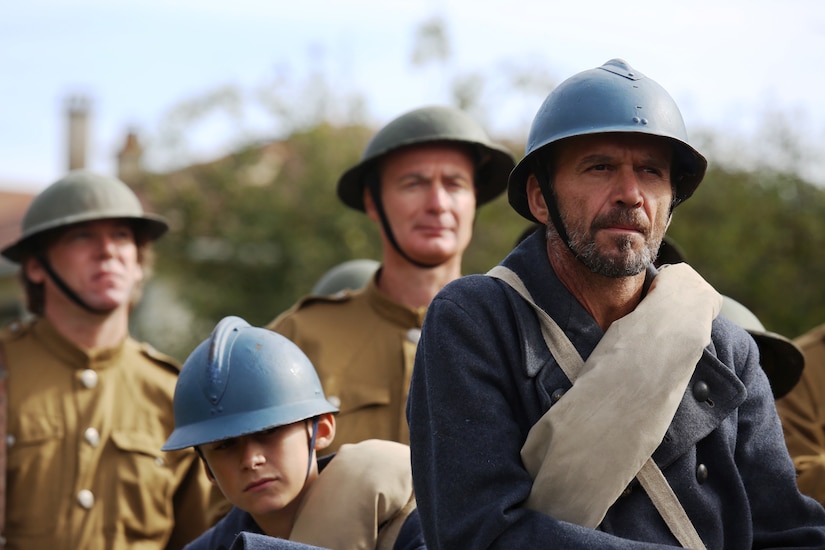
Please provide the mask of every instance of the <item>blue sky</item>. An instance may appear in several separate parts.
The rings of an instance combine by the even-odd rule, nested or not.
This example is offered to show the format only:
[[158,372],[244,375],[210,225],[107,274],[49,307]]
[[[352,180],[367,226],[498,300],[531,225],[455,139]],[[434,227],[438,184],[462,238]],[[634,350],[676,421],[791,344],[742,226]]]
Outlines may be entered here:
[[[492,74],[514,66],[534,66],[553,82],[620,56],[667,88],[680,105],[689,130],[708,127],[727,135],[749,137],[769,117],[781,114],[815,151],[825,147],[825,4],[818,0],[696,0],[676,3],[665,0],[555,2],[551,0],[316,0],[312,2],[273,0],[29,0],[3,3],[0,17],[0,187],[37,189],[59,178],[66,167],[64,103],[70,94],[87,94],[93,101],[89,167],[112,173],[114,155],[131,127],[151,143],[174,106],[224,85],[252,89],[273,81],[278,68],[289,67],[293,74],[321,67],[340,95],[363,94],[371,119],[379,124],[410,108],[445,101],[444,71],[413,69],[410,61],[415,27],[437,16],[446,23],[451,48],[450,72]],[[499,98],[501,106],[484,113],[490,132],[524,137],[540,99]],[[226,146],[226,134],[213,127],[202,131],[196,140],[207,156]],[[825,184],[825,163],[806,168],[812,179]]]

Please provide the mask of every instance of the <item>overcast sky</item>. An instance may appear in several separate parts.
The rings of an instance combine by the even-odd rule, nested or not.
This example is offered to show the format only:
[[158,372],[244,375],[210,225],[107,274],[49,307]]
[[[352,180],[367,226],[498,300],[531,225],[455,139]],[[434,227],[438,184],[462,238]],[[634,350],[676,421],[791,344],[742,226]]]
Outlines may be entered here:
[[[452,50],[450,65],[452,72],[490,74],[509,66],[537,66],[555,82],[619,56],[669,90],[681,108],[689,130],[704,127],[745,136],[772,113],[780,114],[820,152],[825,146],[825,3],[820,0],[695,0],[677,3],[666,0],[615,1],[491,0],[231,0],[28,0],[2,3],[0,19],[0,186],[38,188],[60,178],[66,167],[64,106],[69,94],[87,94],[93,102],[89,166],[95,170],[115,172],[113,158],[130,127],[150,136],[157,132],[169,110],[184,101],[224,85],[251,88],[271,80],[277,67],[287,65],[294,70],[319,58],[330,79],[345,93],[363,93],[372,119],[380,123],[416,106],[446,101],[445,86],[432,79],[442,73],[415,71],[410,62],[415,28],[437,16],[445,22]],[[526,131],[540,100],[521,107],[526,115],[513,118],[512,109],[492,110],[485,115],[491,131]],[[823,170],[809,170],[812,178],[824,183]],[[220,142],[220,136],[204,135],[203,140]]]

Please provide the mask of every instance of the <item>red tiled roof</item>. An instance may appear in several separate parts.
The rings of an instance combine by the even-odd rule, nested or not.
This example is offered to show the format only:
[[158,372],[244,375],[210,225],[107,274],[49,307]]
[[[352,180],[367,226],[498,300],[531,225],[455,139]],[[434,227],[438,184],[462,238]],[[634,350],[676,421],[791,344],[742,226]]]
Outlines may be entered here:
[[21,232],[22,219],[29,205],[34,198],[36,194],[6,191],[0,190],[0,248],[3,248],[17,239]]

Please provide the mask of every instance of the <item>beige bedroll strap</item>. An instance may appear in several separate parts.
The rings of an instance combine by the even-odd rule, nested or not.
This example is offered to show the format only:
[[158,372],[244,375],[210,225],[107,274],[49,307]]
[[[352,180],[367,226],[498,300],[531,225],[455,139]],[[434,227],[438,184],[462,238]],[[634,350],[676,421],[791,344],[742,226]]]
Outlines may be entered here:
[[[721,297],[687,265],[670,267],[666,276],[660,274],[649,294],[631,314],[613,323],[587,361],[583,362],[571,342],[551,317],[534,303],[529,293],[515,273],[498,265],[488,273],[509,283],[537,311],[545,341],[562,369],[574,385],[533,427],[522,450],[522,459],[535,482],[526,506],[557,518],[593,528],[598,526],[609,508],[640,470],[658,469],[650,457],[663,438],[704,348],[710,340],[710,325],[721,305]],[[691,548],[703,548],[698,537],[679,538],[684,533],[695,532],[680,504],[661,474],[666,490],[647,483],[649,476],[640,482],[680,543]],[[622,422],[635,428],[626,434],[614,429],[617,410],[622,410]],[[672,514],[674,505],[682,514]]]
[[649,459],[638,473],[637,478],[672,533],[684,548],[688,548],[696,550],[706,550],[704,544],[677,497],[661,471],[652,459]]

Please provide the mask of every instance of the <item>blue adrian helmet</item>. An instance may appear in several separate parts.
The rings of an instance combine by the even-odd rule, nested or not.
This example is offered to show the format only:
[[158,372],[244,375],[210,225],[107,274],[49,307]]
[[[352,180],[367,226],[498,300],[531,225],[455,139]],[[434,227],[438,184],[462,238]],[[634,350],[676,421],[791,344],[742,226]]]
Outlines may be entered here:
[[581,72],[569,78],[556,87],[543,102],[533,121],[528,138],[525,155],[510,174],[508,185],[508,199],[512,207],[521,215],[531,221],[536,221],[529,209],[526,192],[527,179],[536,167],[536,153],[564,139],[576,136],[606,133],[638,133],[662,137],[670,141],[674,148],[674,162],[670,173],[675,189],[674,206],[690,197],[703,179],[707,166],[707,160],[690,145],[682,116],[674,100],[662,86],[633,68],[622,59],[612,59],[600,67]]
[[302,351],[288,339],[270,330],[251,326],[239,317],[229,316],[219,322],[208,339],[201,343],[185,361],[177,382],[174,397],[175,429],[161,449],[165,451],[177,450],[250,434],[312,418],[327,413],[335,413],[339,410],[327,401],[313,365]]

